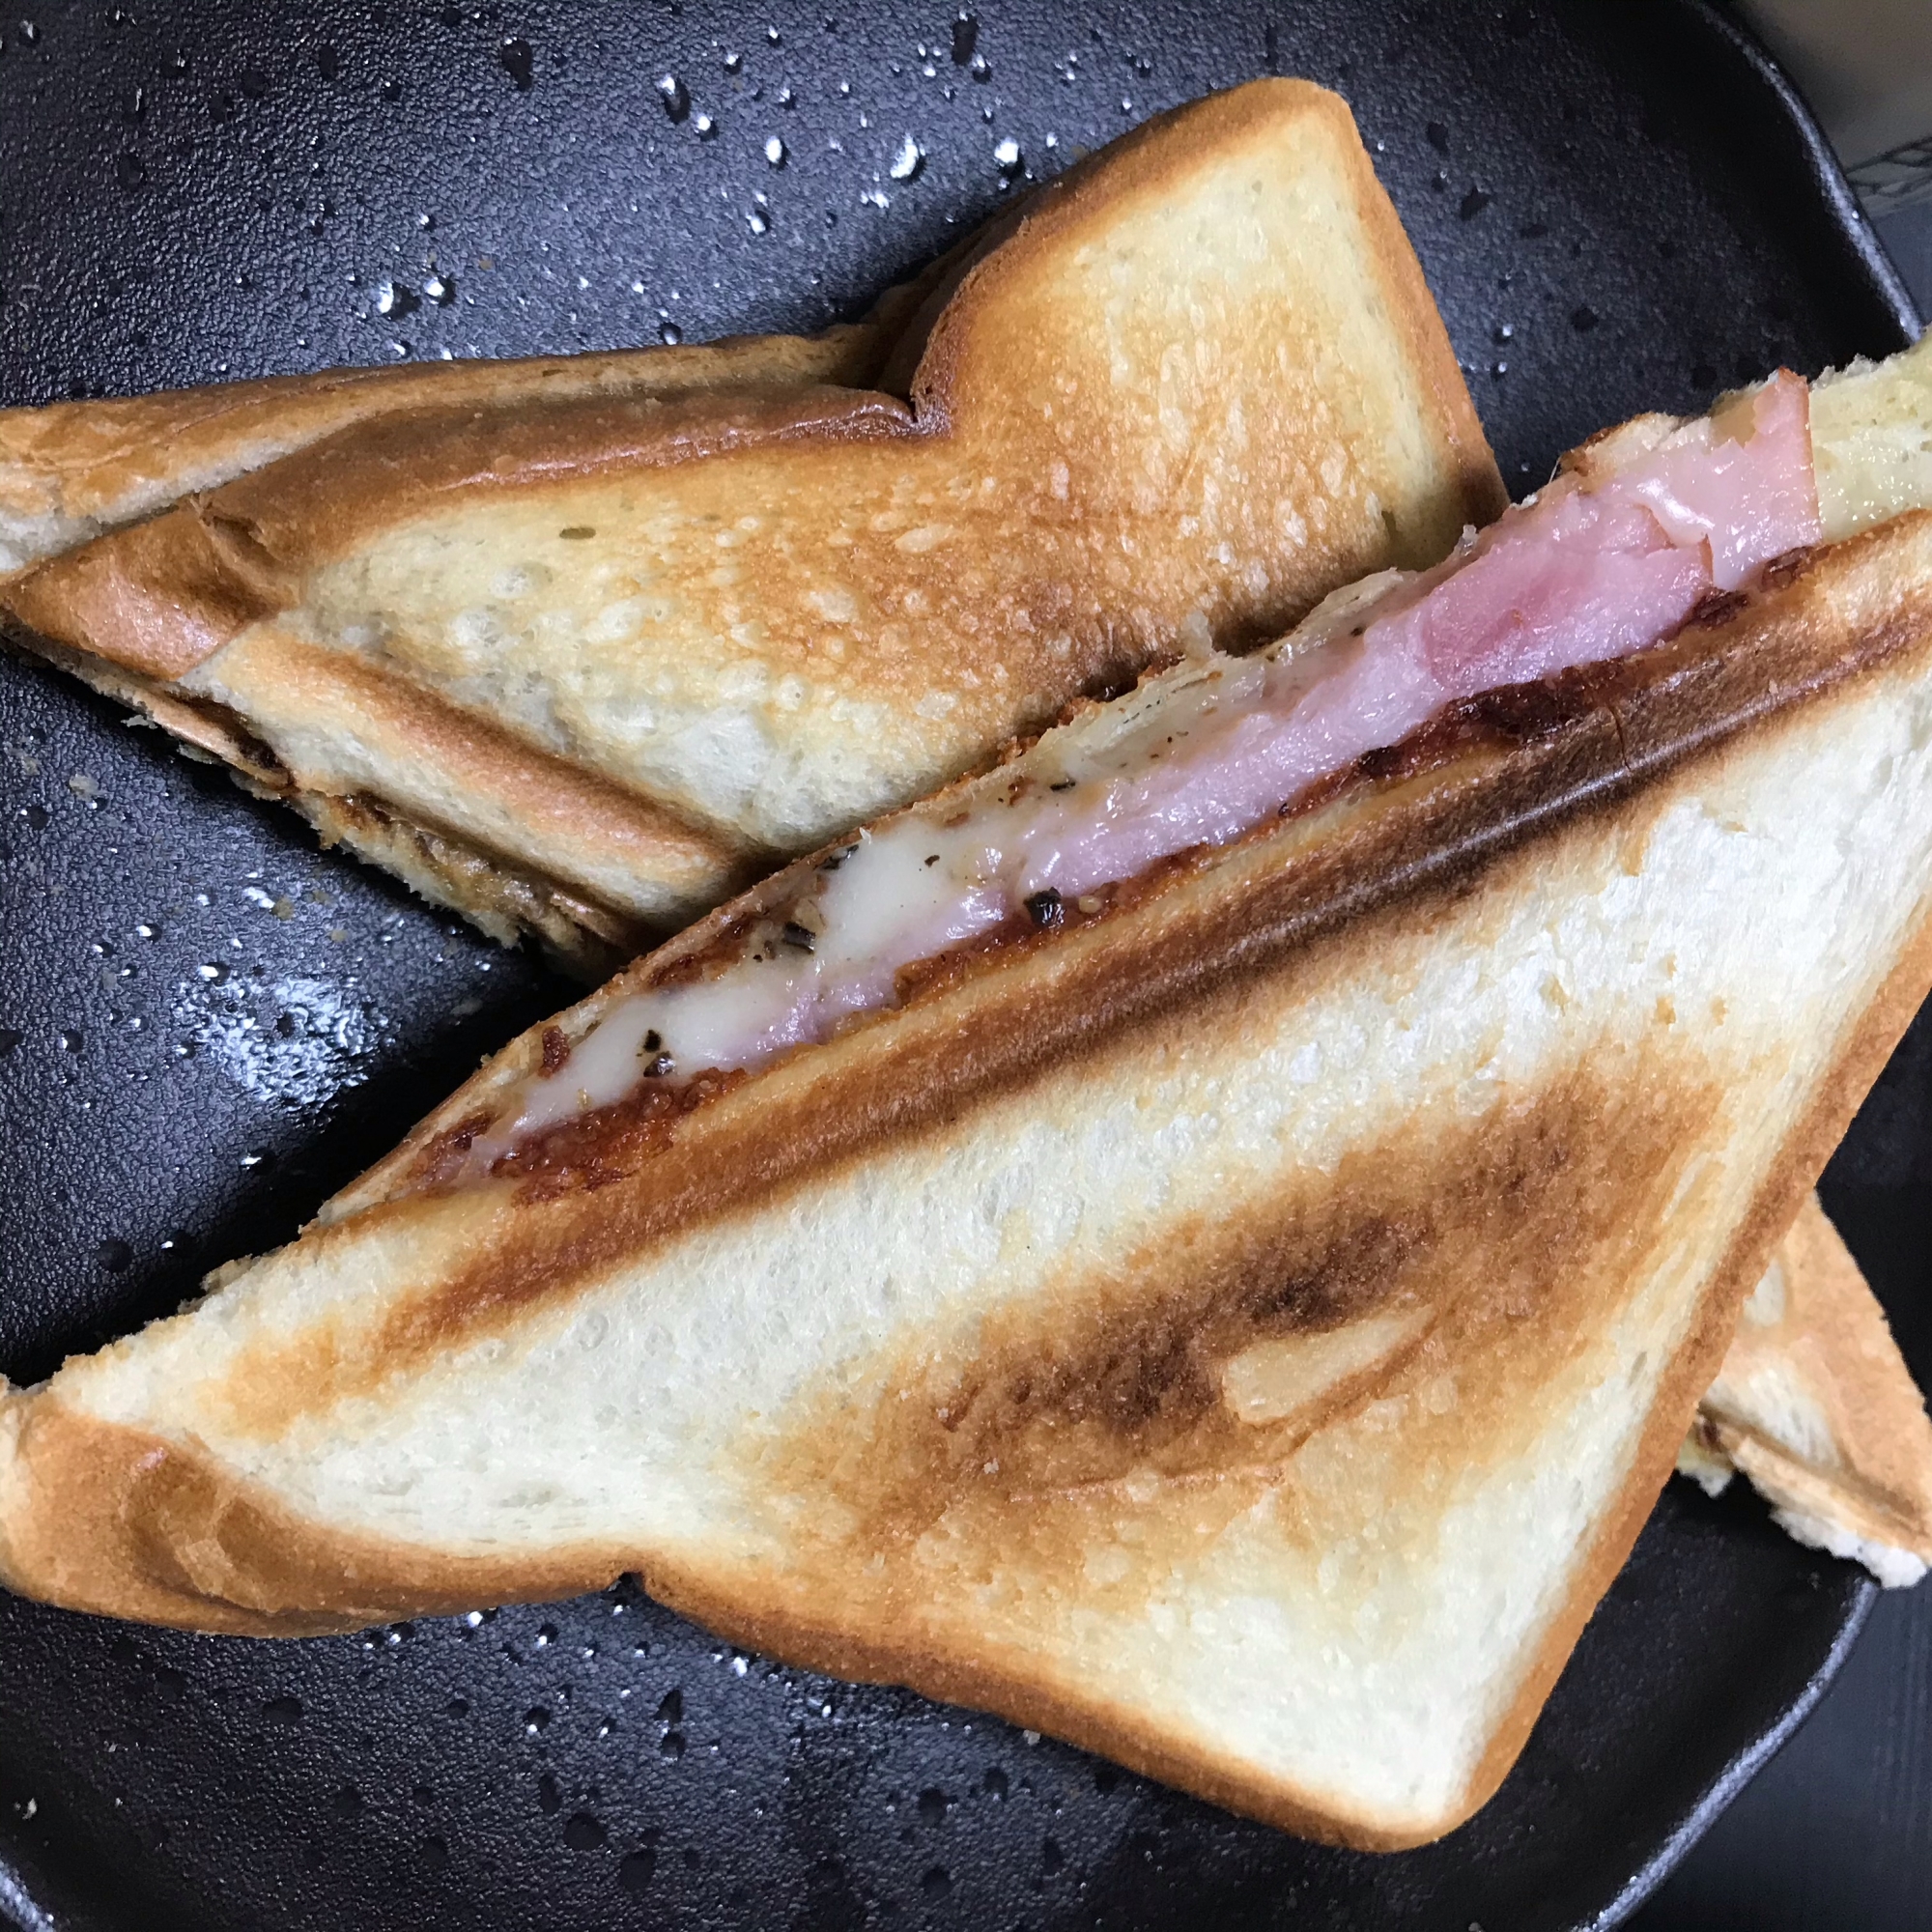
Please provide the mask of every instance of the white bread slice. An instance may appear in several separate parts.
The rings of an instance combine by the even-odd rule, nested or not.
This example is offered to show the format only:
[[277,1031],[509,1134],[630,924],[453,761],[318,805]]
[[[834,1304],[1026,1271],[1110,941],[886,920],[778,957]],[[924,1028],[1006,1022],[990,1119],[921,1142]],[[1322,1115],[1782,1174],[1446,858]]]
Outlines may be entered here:
[[[0,585],[14,629],[276,789],[341,837],[377,823],[380,859],[421,832],[511,876],[519,889],[483,912],[499,923],[547,895],[559,932],[582,905],[596,940],[665,928],[791,853],[981,763],[1002,741],[1190,642],[1255,643],[1278,633],[1334,585],[1390,562],[1434,562],[1463,526],[1499,510],[1503,492],[1415,260],[1339,99],[1302,82],[1264,81],[1160,117],[1063,176],[945,275],[870,388],[766,382],[683,393],[389,411]],[[470,908],[472,882],[446,878],[445,897]]]
[[[1918,512],[1787,566],[1669,644],[1497,703],[1319,808],[1168,872],[1095,920],[969,959],[899,1009],[728,1089],[652,1150],[450,1193],[419,1184],[422,1151],[542,1048],[520,1040],[293,1246],[235,1272],[194,1310],[80,1361],[0,1408],[0,1573],[12,1587],[82,1607],[211,1629],[293,1632],[585,1586],[634,1569],[664,1602],[778,1655],[990,1708],[1292,1829],[1365,1846],[1407,1845],[1448,1830],[1493,1790],[1655,1497],[1753,1281],[1932,977],[1932,515]],[[701,950],[730,918],[799,892],[783,875],[659,956]],[[1064,728],[1104,735],[1108,708]]]
[[1716,1495],[1740,1469],[1774,1507],[1774,1519],[1800,1542],[1861,1563],[1888,1588],[1916,1584],[1932,1562],[1932,1422],[1876,1299],[1814,1196],[1805,1205],[1742,1311],[1736,1335],[1678,1455],[1678,1468]]

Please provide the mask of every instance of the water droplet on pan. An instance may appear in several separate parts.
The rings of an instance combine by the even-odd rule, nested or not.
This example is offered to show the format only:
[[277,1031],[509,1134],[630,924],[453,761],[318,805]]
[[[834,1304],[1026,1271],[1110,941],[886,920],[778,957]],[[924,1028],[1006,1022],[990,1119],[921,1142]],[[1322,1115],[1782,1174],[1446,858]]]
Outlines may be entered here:
[[660,323],[659,333],[661,342],[668,346],[676,346],[683,341],[683,332],[680,327],[672,321],[667,320]]
[[1016,138],[1009,136],[1002,139],[993,150],[996,163],[1003,173],[1011,173],[1021,168],[1022,153]]
[[764,154],[769,165],[775,169],[783,167],[787,156],[784,143],[781,137],[774,135],[767,138],[764,147]]
[[902,138],[888,171],[895,182],[909,182],[917,178],[923,170],[926,155],[914,135],[906,133]]
[[608,1832],[604,1824],[591,1813],[581,1811],[573,1814],[564,1824],[563,1834],[565,1845],[574,1851],[593,1851],[601,1848],[607,1841]]
[[528,42],[521,38],[512,38],[504,40],[498,48],[498,60],[518,92],[528,92],[533,84],[533,52]]
[[673,124],[680,124],[689,116],[691,104],[689,91],[681,78],[670,72],[666,72],[657,80],[657,90],[668,116]]
[[718,131],[718,125],[714,117],[707,114],[700,114],[695,117],[693,124],[694,129],[700,140],[709,140],[715,137]]

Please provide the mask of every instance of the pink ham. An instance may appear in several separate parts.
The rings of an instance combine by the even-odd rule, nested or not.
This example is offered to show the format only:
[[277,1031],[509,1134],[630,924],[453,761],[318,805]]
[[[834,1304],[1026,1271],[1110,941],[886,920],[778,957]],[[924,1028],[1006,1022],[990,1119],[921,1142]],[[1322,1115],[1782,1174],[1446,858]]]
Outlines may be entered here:
[[1087,891],[1193,844],[1225,842],[1362,753],[1401,742],[1450,704],[1482,692],[1628,655],[1673,634],[1707,590],[1736,588],[1771,559],[1820,536],[1804,383],[1783,371],[1722,419],[1696,418],[1599,481],[1566,472],[1529,503],[1514,507],[1436,570],[1396,585],[1346,637],[1274,663],[1249,709],[1227,715],[1176,759],[1114,788],[1101,808],[1078,793],[1053,801],[1037,815],[1022,890]]

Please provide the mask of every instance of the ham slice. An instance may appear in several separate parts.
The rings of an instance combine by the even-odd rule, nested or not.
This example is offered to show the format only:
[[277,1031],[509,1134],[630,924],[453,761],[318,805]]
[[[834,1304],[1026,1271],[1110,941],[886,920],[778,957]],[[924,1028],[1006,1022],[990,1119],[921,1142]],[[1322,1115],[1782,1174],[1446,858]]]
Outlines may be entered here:
[[1400,744],[1458,700],[1634,653],[1674,634],[1707,592],[1741,588],[1770,560],[1821,535],[1804,381],[1784,372],[1715,416],[1626,432],[1607,461],[1592,453],[1425,574],[1393,574],[1330,600],[1295,632],[1255,659],[1154,678],[1122,702],[1127,724],[1095,753],[1070,734],[1048,733],[1014,770],[1025,781],[952,824],[912,811],[887,821],[822,868],[792,923],[748,938],[744,952],[702,980],[646,989],[613,1004],[553,1074],[528,1078],[470,1151],[463,1175],[474,1179],[534,1134],[630,1094],[644,1077],[680,1078],[708,1068],[752,1069],[782,1052],[822,1039],[851,1014],[893,1005],[900,970],[980,937],[1027,909],[1037,919],[1180,852],[1238,838],[1367,753]]

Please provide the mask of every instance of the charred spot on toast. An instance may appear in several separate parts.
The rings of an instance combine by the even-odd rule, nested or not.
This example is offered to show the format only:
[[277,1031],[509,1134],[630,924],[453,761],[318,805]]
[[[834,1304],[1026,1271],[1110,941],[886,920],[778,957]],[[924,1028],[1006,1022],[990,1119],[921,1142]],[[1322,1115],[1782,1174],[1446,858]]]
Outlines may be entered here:
[[432,1190],[448,1184],[454,1180],[475,1142],[494,1122],[494,1116],[488,1109],[469,1113],[456,1122],[432,1136],[416,1156],[412,1172],[414,1184],[425,1190]]
[[[869,1406],[804,1404],[786,1419],[781,1445],[759,1450],[760,1477],[837,1503],[826,1515],[853,1551],[903,1548],[942,1524],[954,1559],[974,1560],[958,1540],[1026,1531],[1036,1555],[1080,1567],[1077,1548],[1054,1554],[1039,1539],[1042,1513],[1065,1506],[1076,1538],[1086,1511],[1147,1499],[1143,1484],[1235,1485],[1252,1498],[1251,1478],[1294,1489],[1297,1455],[1315,1438],[1383,1402],[1406,1403],[1405,1447],[1426,1463],[1429,1439],[1506,1441],[1530,1424],[1537,1377],[1605,1312],[1596,1298],[1621,1266],[1636,1203],[1662,1208],[1688,1144],[1722,1108],[1720,1083],[1656,1079],[1640,1057],[1611,1076],[1584,1061],[1524,1101],[1504,1099],[1471,1122],[1417,1121],[1261,1209],[1165,1230],[1159,1247],[1058,1282],[980,1326],[966,1354],[884,1353],[843,1385],[878,1391]],[[1254,1347],[1321,1336],[1390,1314],[1406,1317],[1399,1339],[1356,1372],[1341,1372],[1282,1421],[1249,1425],[1233,1413],[1222,1380],[1228,1364]]]
[[[750,1078],[744,1071],[706,1069],[680,1083],[661,1078],[646,1079],[625,1098],[562,1122],[535,1135],[497,1159],[490,1168],[491,1176],[521,1181],[523,1200],[537,1203],[598,1190],[631,1176],[647,1160],[669,1145],[681,1121]],[[476,1136],[466,1122],[462,1150],[465,1153]],[[446,1173],[455,1161],[445,1153],[442,1164]],[[486,1127],[492,1119],[486,1114],[479,1119]]]
[[1749,601],[1747,593],[1739,589],[1721,589],[1714,586],[1705,590],[1698,598],[1685,620],[1686,627],[1714,628],[1727,622],[1747,608]]

